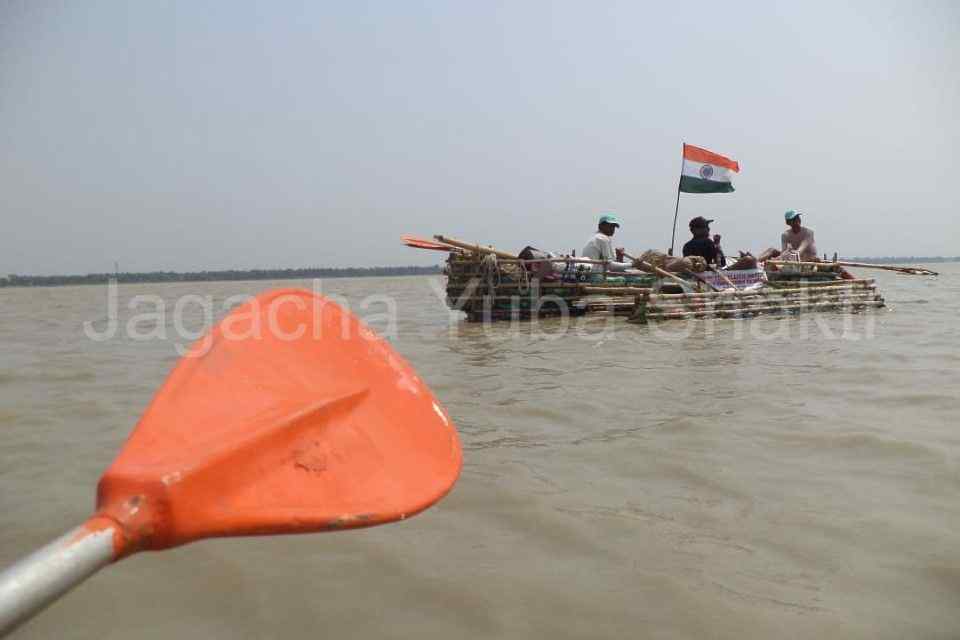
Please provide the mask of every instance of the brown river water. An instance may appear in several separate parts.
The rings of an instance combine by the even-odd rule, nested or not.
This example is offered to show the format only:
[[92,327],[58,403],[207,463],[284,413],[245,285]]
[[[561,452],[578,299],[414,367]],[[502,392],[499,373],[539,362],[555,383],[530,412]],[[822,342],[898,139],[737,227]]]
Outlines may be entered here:
[[[938,279],[872,272],[890,307],[861,315],[821,314],[645,327],[603,317],[492,325],[468,324],[451,317],[434,289],[440,277],[327,280],[321,290],[346,296],[355,311],[385,333],[431,387],[458,425],[465,456],[463,473],[450,495],[423,514],[399,524],[330,534],[204,541],[164,552],[140,554],[109,567],[13,634],[17,638],[594,638],[960,638],[960,328],[960,264],[947,264]],[[5,565],[82,521],[92,510],[95,484],[194,331],[204,324],[204,296],[218,317],[228,296],[312,283],[290,281],[121,285],[116,336],[92,340],[86,333],[109,331],[107,286],[0,290],[0,564]]]

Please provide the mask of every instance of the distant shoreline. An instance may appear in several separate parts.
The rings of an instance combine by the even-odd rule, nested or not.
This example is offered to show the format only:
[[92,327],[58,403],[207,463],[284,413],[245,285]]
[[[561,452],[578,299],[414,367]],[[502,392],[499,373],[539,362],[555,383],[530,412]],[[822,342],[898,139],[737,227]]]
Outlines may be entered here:
[[[104,273],[80,275],[24,276],[14,274],[0,278],[0,288],[17,287],[45,287],[105,284],[114,279],[120,284],[147,283],[202,282],[274,280],[361,277],[381,277],[441,274],[443,269],[438,265],[431,266],[371,267],[231,270],[190,272],[177,272],[171,271]],[[885,256],[881,257],[841,257],[841,261],[883,264],[915,264],[960,262],[960,257],[914,257]]]
[[0,277],[0,288],[15,287],[45,287],[105,284],[114,279],[120,284],[151,283],[200,282],[273,280],[362,277],[381,277],[440,274],[442,270],[438,264],[433,266],[324,268],[231,270],[190,272],[175,272],[171,271],[103,273],[80,275],[24,276],[13,274],[7,277]]

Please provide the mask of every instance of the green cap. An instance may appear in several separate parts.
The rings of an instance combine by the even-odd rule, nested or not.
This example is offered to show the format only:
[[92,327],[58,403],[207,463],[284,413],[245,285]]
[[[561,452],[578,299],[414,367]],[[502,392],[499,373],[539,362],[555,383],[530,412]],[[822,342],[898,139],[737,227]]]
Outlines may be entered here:
[[784,216],[786,221],[788,222],[801,215],[798,211],[792,209],[785,212]]
[[602,214],[599,220],[599,224],[608,223],[616,226],[620,226],[620,221],[615,215],[611,214]]

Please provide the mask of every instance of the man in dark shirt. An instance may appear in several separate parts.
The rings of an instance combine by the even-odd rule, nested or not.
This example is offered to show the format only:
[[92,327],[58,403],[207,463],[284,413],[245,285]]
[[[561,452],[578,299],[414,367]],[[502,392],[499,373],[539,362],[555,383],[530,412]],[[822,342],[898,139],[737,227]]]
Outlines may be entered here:
[[700,216],[691,219],[689,225],[690,230],[694,237],[683,246],[683,257],[700,256],[704,258],[708,264],[716,264],[718,255],[716,243],[710,238],[710,229],[709,224],[714,220],[708,220]]

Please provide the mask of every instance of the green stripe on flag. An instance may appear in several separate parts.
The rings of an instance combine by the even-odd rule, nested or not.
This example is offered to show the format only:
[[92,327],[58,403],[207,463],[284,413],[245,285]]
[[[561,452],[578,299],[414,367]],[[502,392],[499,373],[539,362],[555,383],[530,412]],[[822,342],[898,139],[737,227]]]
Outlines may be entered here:
[[680,180],[680,191],[690,193],[722,193],[733,192],[734,188],[732,184],[728,182],[711,181],[683,175]]

